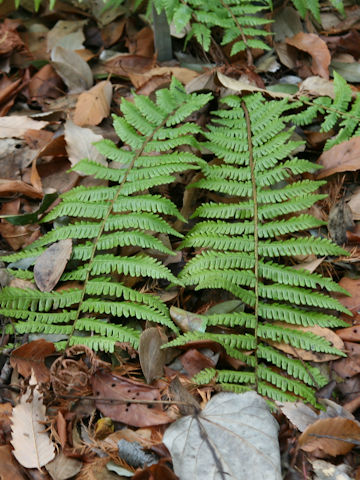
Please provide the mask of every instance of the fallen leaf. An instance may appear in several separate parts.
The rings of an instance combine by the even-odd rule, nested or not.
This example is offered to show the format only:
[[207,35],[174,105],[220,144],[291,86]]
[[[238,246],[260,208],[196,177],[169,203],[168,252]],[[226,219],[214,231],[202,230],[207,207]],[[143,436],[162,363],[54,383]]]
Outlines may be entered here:
[[293,37],[285,39],[287,44],[307,53],[312,57],[312,66],[311,68],[313,73],[329,80],[329,68],[331,57],[329,50],[325,41],[321,39],[317,34],[300,32]]
[[110,106],[112,98],[112,86],[110,81],[102,81],[86,92],[80,94],[76,105],[73,120],[74,123],[79,126],[87,126],[98,125],[105,118],[109,116],[110,112]]
[[360,220],[360,188],[357,188],[353,193],[351,196],[350,200],[347,202],[351,210],[352,214],[353,220]]
[[94,438],[97,440],[102,440],[114,432],[114,424],[112,420],[108,417],[102,417],[96,422],[94,434]]
[[38,387],[30,388],[36,385],[36,379],[32,376],[29,387],[21,397],[19,404],[14,407],[12,417],[12,438],[11,443],[14,449],[13,454],[19,463],[27,468],[40,468],[50,462],[55,456],[55,446],[51,441],[48,434],[44,430],[44,422],[47,422],[46,408],[44,404]]
[[350,296],[346,295],[340,295],[338,294],[334,295],[340,302],[344,306],[354,313],[358,311],[360,306],[360,278],[355,278],[343,277],[339,282],[339,286],[340,286],[349,292]]
[[[360,441],[360,423],[343,417],[336,417],[334,418],[320,419],[308,427],[299,438],[298,442],[301,449],[314,455],[320,458],[330,455],[332,456],[343,455],[351,451],[354,445],[350,440]],[[321,436],[331,436],[336,438],[326,438]]]
[[149,384],[154,380],[160,378],[163,374],[164,365],[165,365],[166,354],[165,350],[160,348],[163,344],[167,343],[168,339],[163,330],[157,327],[152,327],[144,330],[140,336],[139,355],[140,364],[147,383]]
[[58,46],[51,51],[51,56],[52,64],[68,88],[70,93],[78,93],[84,90],[88,90],[93,84],[93,77],[92,72],[88,64],[76,53],[74,51]]
[[9,23],[3,22],[0,26],[0,36],[1,40],[0,45],[0,54],[1,56],[10,54],[17,50],[23,50],[26,48],[22,40],[14,27]]
[[254,392],[247,392],[243,394],[227,393],[219,393],[210,400],[203,411],[197,417],[191,416],[184,417],[168,427],[164,435],[163,441],[171,453],[175,472],[181,480],[200,480],[207,478],[219,480],[225,478],[229,480],[261,480],[265,478],[269,480],[281,480],[281,473],[277,423],[271,414],[265,400]]
[[43,339],[39,339],[25,344],[12,351],[10,358],[10,363],[13,368],[16,368],[21,375],[26,378],[30,378],[33,371],[36,378],[39,383],[47,383],[50,379],[50,372],[48,368],[45,364],[45,358],[55,352],[54,344]]
[[339,337],[343,340],[346,341],[355,342],[359,342],[360,340],[360,325],[356,325],[358,326],[354,326],[337,330],[336,332]]
[[343,197],[340,201],[333,205],[329,213],[328,224],[328,229],[330,236],[333,241],[339,245],[343,245],[347,240],[347,230],[354,230],[355,224],[352,217],[352,213],[350,208]]
[[7,445],[0,445],[0,478],[3,480],[24,480],[25,477],[23,475],[18,464],[13,457],[11,448],[9,444]]
[[26,183],[19,180],[14,180],[0,179],[0,194],[5,195],[11,195],[15,193],[20,193],[27,196],[31,198],[38,199],[43,197],[43,193],[30,185],[26,184]]
[[[8,403],[1,403],[0,406],[0,445],[3,445],[9,443],[11,438],[11,420],[10,420],[12,412],[13,407],[12,407],[11,403],[7,402]],[[0,462],[0,473],[1,471],[1,460]],[[1,473],[0,476],[1,479]]]
[[[172,419],[162,408],[161,404],[153,403],[161,400],[160,392],[157,388],[102,370],[94,374],[91,381],[94,394],[98,399],[96,402],[96,406],[103,414],[115,421],[119,421],[128,425],[140,427],[170,423]],[[132,403],[132,400],[138,401],[140,400],[149,402],[148,404]]]
[[59,75],[58,75],[53,67],[49,63],[39,70],[36,74],[32,76],[28,86],[29,90],[29,94],[32,100],[40,103],[46,100],[51,99],[55,99],[62,96],[65,86]]
[[66,240],[61,240],[53,244],[49,247],[36,259],[34,267],[34,276],[35,282],[40,291],[47,292],[51,292],[58,282],[70,258],[72,250],[72,239],[64,239]]
[[270,96],[274,98],[289,98],[290,96],[289,94],[276,92],[272,92],[265,89],[261,88],[242,80],[238,80],[227,76],[217,71],[217,76],[220,82],[223,86],[232,90],[239,93],[244,91],[249,92],[260,92],[265,93]]
[[93,144],[103,139],[102,135],[95,134],[91,129],[78,126],[68,119],[65,124],[65,134],[66,148],[72,167],[81,160],[87,158],[103,165],[107,165],[107,160],[96,148]]
[[317,174],[317,179],[321,179],[340,172],[349,171],[357,171],[360,167],[360,137],[356,137],[337,145],[322,153],[316,162],[324,167]]
[[[343,463],[339,465],[334,465],[328,462],[321,460],[310,461],[315,474],[314,480],[352,480],[352,476],[348,476],[353,472],[351,466]],[[358,480],[358,476],[355,478]]]
[[66,49],[74,50],[83,48],[83,42],[85,41],[85,37],[83,33],[83,28],[87,21],[87,20],[80,21],[78,20],[70,21],[72,20],[59,20],[52,29],[48,32],[47,37],[47,50],[50,51],[55,47],[60,46]]
[[161,459],[158,463],[145,468],[142,470],[137,472],[132,476],[132,480],[178,480],[178,478],[170,468],[166,464],[166,459]]
[[106,71],[113,74],[127,77],[131,74],[143,74],[147,72],[153,68],[155,64],[155,59],[136,55],[120,54],[106,61],[105,66]]
[[171,306],[170,310],[170,314],[171,318],[174,322],[183,332],[196,331],[205,332],[206,328],[206,320],[204,316],[193,313],[174,306]]
[[334,98],[335,95],[334,90],[334,86],[333,81],[327,80],[321,77],[317,76],[310,76],[300,83],[298,95],[311,95],[316,97],[321,96],[328,96]]
[[317,421],[318,417],[317,413],[308,406],[303,403],[299,401],[300,402],[275,402],[281,411],[292,424],[301,432],[302,432],[310,425]]
[[183,85],[187,85],[191,81],[198,77],[199,73],[187,68],[179,67],[153,67],[149,71],[139,74],[129,72],[129,77],[134,86],[137,88],[141,87],[146,82],[154,76],[158,76],[169,75],[179,80]]
[[202,353],[196,349],[189,349],[182,355],[178,359],[183,366],[187,374],[192,377],[196,374],[202,370],[206,368],[214,368],[215,364],[212,358],[210,358]]
[[112,22],[105,26],[101,31],[101,36],[105,47],[107,48],[113,45],[119,41],[123,33],[126,21],[127,20],[123,19],[118,21]]
[[321,257],[323,258],[316,258],[315,260],[311,260],[300,264],[295,265],[291,268],[293,268],[296,270],[306,270],[312,273],[316,270],[319,265],[324,261],[325,257]]
[[41,129],[48,125],[48,122],[44,121],[38,121],[26,116],[18,115],[14,115],[10,116],[0,117],[0,138],[22,138],[28,129],[32,129],[36,130]]
[[45,468],[50,473],[52,480],[65,480],[69,479],[73,477],[79,473],[82,468],[83,463],[79,460],[69,457],[65,456],[63,452],[59,453],[55,459],[48,463]]
[[126,42],[126,46],[128,47],[130,54],[137,55],[145,57],[153,58],[154,52],[154,38],[153,29],[148,26],[143,28],[135,34],[132,38],[128,38]]

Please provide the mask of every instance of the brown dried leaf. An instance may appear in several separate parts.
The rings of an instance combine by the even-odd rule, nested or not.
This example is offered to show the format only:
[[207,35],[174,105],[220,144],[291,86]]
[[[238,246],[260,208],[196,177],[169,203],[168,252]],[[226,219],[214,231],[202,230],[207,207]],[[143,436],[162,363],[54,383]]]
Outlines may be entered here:
[[25,46],[19,35],[16,31],[16,28],[13,27],[10,22],[5,22],[0,25],[0,36],[1,40],[0,45],[0,55],[8,55],[14,52],[14,50],[24,50]]
[[307,53],[312,57],[312,66],[311,68],[314,75],[318,75],[326,79],[329,79],[329,68],[331,57],[327,44],[316,34],[300,32],[291,38],[286,39],[287,44]]
[[55,459],[50,462],[46,465],[46,470],[50,473],[52,480],[66,480],[71,478],[75,476],[81,470],[83,463],[77,459],[65,456],[62,451]]
[[58,282],[64,270],[71,255],[72,249],[72,243],[71,239],[65,239],[55,243],[46,249],[37,259],[34,266],[34,277],[36,284],[41,291],[50,292]]
[[19,180],[0,179],[0,195],[11,195],[15,193],[20,193],[25,195],[31,198],[39,199],[43,197],[43,192],[39,191],[33,187]]
[[160,347],[167,342],[167,337],[163,331],[163,330],[157,327],[151,327],[153,328],[148,328],[143,331],[140,337],[139,352],[139,358],[141,367],[145,378],[149,385],[154,380],[159,378],[163,375],[163,371],[165,363],[166,354],[164,349]]
[[356,325],[351,327],[340,329],[336,331],[337,335],[343,340],[346,341],[355,342],[359,342],[360,340],[360,325]]
[[49,381],[50,377],[50,373],[44,362],[45,358],[55,352],[54,344],[43,339],[39,339],[23,345],[12,351],[10,358],[10,363],[13,368],[16,368],[19,373],[26,378],[30,377],[33,371],[38,383],[44,383]]
[[102,81],[86,92],[80,94],[77,102],[73,118],[74,123],[79,126],[91,126],[98,125],[105,118],[109,116],[112,96],[112,86],[110,81]]
[[[10,418],[12,413],[12,406],[9,402],[7,403],[1,403],[0,406],[0,445],[5,444],[10,442],[11,436],[11,422]],[[0,479],[1,477],[1,467],[0,468]],[[1,453],[0,456],[1,459]],[[1,465],[1,460],[0,464]]]
[[322,153],[317,162],[324,167],[317,175],[317,179],[325,178],[336,173],[347,171],[357,171],[360,167],[360,137],[355,137],[351,139],[333,147]]
[[29,90],[29,94],[32,100],[40,103],[44,100],[57,98],[61,96],[64,90],[65,86],[59,75],[56,72],[53,67],[49,64],[47,64],[38,71],[31,79],[28,86]]
[[[299,438],[299,446],[305,451],[310,452],[317,457],[322,458],[330,455],[332,456],[343,455],[351,451],[355,444],[340,440],[355,440],[360,442],[360,425],[358,422],[342,417],[332,418],[322,419],[315,422],[307,428]],[[314,435],[325,435],[335,437],[338,439],[318,437]]]
[[360,279],[354,278],[344,277],[340,280],[339,285],[350,293],[350,296],[338,294],[334,295],[341,303],[344,306],[354,313],[359,310],[360,302]]
[[[96,405],[103,415],[112,418],[112,420],[121,422],[132,426],[143,427],[155,425],[166,424],[173,421],[162,408],[161,404],[153,403],[161,400],[160,392],[157,388],[102,370],[100,370],[93,375],[91,382],[94,394],[98,398]],[[130,403],[135,400],[149,401],[147,404]]]
[[9,445],[4,445],[0,446],[0,478],[3,480],[24,480],[25,477],[22,474],[19,465],[15,460],[12,454],[11,446]]

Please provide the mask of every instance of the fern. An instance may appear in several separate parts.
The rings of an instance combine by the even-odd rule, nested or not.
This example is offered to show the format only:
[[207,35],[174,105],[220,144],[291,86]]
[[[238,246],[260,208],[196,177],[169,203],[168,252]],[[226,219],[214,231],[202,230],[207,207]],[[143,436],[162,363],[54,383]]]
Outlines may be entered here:
[[330,139],[325,143],[325,150],[329,149],[335,145],[348,140],[354,136],[360,136],[360,130],[359,124],[360,120],[360,95],[357,93],[352,101],[353,93],[350,87],[342,77],[334,71],[334,99],[327,97],[319,97],[312,101],[305,97],[300,99],[305,107],[305,109],[294,115],[289,116],[288,119],[296,125],[304,126],[312,123],[319,115],[323,116],[320,128],[320,132],[331,132],[335,127],[338,132]]
[[[158,194],[145,193],[151,188],[174,181],[174,174],[195,168],[200,161],[193,153],[177,151],[177,147],[198,146],[194,136],[201,130],[194,123],[186,122],[186,118],[209,101],[210,95],[186,94],[181,84],[174,79],[169,89],[158,90],[156,103],[145,97],[134,95],[134,104],[124,100],[121,105],[122,117],[114,117],[114,127],[125,147],[119,148],[112,142],[105,140],[97,144],[98,150],[113,161],[109,166],[100,165],[88,159],[80,161],[73,170],[115,183],[109,187],[78,187],[62,196],[62,202],[43,219],[44,224],[65,217],[68,222],[51,230],[25,250],[2,258],[11,265],[10,273],[20,278],[33,279],[32,266],[47,246],[63,239],[72,239],[73,251],[68,267],[60,279],[62,291],[44,292],[29,288],[5,287],[0,294],[0,313],[15,320],[6,326],[7,333],[34,333],[67,335],[67,344],[84,344],[96,350],[113,351],[117,342],[129,342],[137,348],[140,332],[134,326],[133,320],[151,321],[165,326],[177,333],[177,328],[171,320],[167,308],[158,297],[148,293],[141,293],[126,285],[128,277],[133,277],[132,283],[137,283],[141,278],[162,279],[179,284],[171,271],[152,255],[153,251],[174,254],[159,238],[160,234],[182,237],[169,223],[169,218],[174,217],[183,220],[174,203]],[[78,287],[66,290],[68,281],[81,282]],[[131,247],[133,253],[123,255],[121,247]],[[58,348],[64,347],[64,342],[59,342]]]
[[[321,197],[315,192],[322,182],[298,180],[293,175],[313,171],[313,164],[295,157],[288,158],[290,153],[298,144],[291,140],[291,130],[285,130],[289,106],[286,101],[265,101],[259,93],[241,98],[232,95],[223,100],[225,108],[214,113],[214,122],[205,134],[208,140],[204,145],[222,160],[222,165],[207,164],[202,167],[204,177],[191,186],[207,189],[226,199],[226,203],[205,203],[198,207],[193,218],[203,217],[188,233],[181,246],[200,249],[184,268],[179,277],[184,284],[199,289],[223,289],[242,301],[246,312],[203,315],[203,321],[207,328],[206,332],[189,332],[181,335],[167,345],[180,346],[192,341],[207,340],[218,342],[227,354],[243,362],[246,366],[239,372],[216,370],[202,372],[194,378],[198,383],[207,383],[214,378],[227,390],[241,391],[252,388],[273,399],[287,400],[300,397],[316,405],[313,387],[322,386],[327,382],[318,370],[274,348],[277,343],[287,344],[294,353],[297,348],[318,352],[343,355],[324,338],[299,328],[316,325],[330,327],[345,325],[333,312],[351,313],[326,292],[346,292],[329,278],[303,270],[297,270],[290,266],[286,258],[301,254],[336,255],[347,254],[343,249],[322,237],[306,236],[307,229],[321,228],[322,222],[302,212]],[[218,333],[219,328],[233,329],[233,333]],[[280,218],[285,214],[292,213],[292,217]]]
[[154,0],[154,5],[159,12],[165,9],[169,22],[174,22],[176,29],[180,32],[189,22],[191,26],[186,38],[187,42],[194,36],[206,51],[210,50],[212,35],[212,29],[216,27],[223,31],[221,45],[231,44],[231,55],[235,55],[242,51],[257,48],[268,50],[269,46],[260,38],[269,34],[263,27],[272,21],[258,15],[269,9],[271,2],[265,0],[255,3],[250,0],[214,0],[208,3],[201,0],[187,0],[183,2],[179,0]]
[[[319,23],[321,22],[320,13],[320,5],[319,0],[292,0],[292,2],[299,13],[304,19],[306,15],[309,11]],[[331,5],[336,9],[343,15],[345,15],[344,5],[342,0],[330,0]]]

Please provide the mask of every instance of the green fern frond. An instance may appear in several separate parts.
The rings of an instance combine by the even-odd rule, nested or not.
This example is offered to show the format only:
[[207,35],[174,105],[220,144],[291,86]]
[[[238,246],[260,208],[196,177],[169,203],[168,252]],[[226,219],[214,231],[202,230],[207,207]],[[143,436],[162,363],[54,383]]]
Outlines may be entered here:
[[158,12],[165,10],[169,23],[173,22],[178,32],[182,31],[186,25],[190,23],[190,30],[187,35],[186,43],[194,36],[205,50],[210,50],[212,29],[217,28],[222,30],[222,45],[232,44],[231,55],[235,55],[241,51],[252,48],[258,48],[268,50],[269,46],[260,38],[270,34],[263,27],[272,22],[260,14],[267,11],[270,6],[269,0],[264,0],[256,5],[249,0],[216,0],[207,3],[200,0],[187,0],[183,2],[176,0],[154,0],[154,4]]
[[[167,327],[176,333],[177,329],[171,319],[166,305],[152,294],[140,293],[135,287],[144,287],[148,277],[155,283],[159,278],[178,285],[182,283],[152,254],[156,250],[172,256],[173,251],[159,239],[166,235],[183,238],[170,224],[170,218],[184,219],[173,202],[151,190],[175,180],[175,174],[197,168],[203,162],[192,153],[182,151],[184,147],[199,147],[195,136],[201,128],[187,120],[189,116],[207,104],[212,96],[204,94],[187,94],[181,84],[174,78],[169,88],[157,91],[155,101],[135,94],[133,103],[123,99],[120,108],[123,116],[114,118],[114,127],[123,145],[120,149],[112,142],[105,140],[97,144],[98,149],[113,161],[108,165],[101,165],[87,158],[81,161],[72,169],[99,178],[109,180],[116,185],[96,187],[78,187],[62,195],[62,202],[44,218],[43,222],[55,221],[61,217],[64,222],[41,237],[27,249],[4,258],[15,269],[33,276],[32,268],[37,258],[47,246],[60,240],[73,239],[72,256],[60,280],[60,285],[72,280],[81,283],[76,289],[47,292],[11,287],[4,288],[0,295],[0,304],[3,314],[15,319],[7,328],[20,333],[58,333],[68,336],[67,345],[84,344],[96,350],[113,351],[118,342],[128,342],[138,348],[140,332],[127,327],[127,323],[134,320],[154,322]],[[132,288],[125,286],[127,277],[131,277]],[[127,246],[126,254],[121,250]],[[58,348],[65,345],[61,341]]]
[[325,150],[327,150],[335,145],[348,140],[354,136],[360,136],[360,130],[358,127],[360,120],[360,97],[358,93],[354,95],[351,88],[344,79],[334,70],[334,99],[327,97],[319,97],[312,101],[305,97],[300,98],[300,102],[303,102],[304,109],[297,114],[289,115],[288,118],[294,124],[303,126],[310,125],[318,116],[322,116],[320,127],[320,132],[328,132],[335,128],[338,132],[330,139],[328,139],[325,145]]
[[[333,281],[318,274],[292,268],[292,257],[298,255],[347,255],[346,251],[326,238],[314,236],[314,230],[322,227],[324,223],[301,211],[310,207],[323,196],[315,192],[323,182],[297,179],[296,175],[315,170],[310,162],[291,158],[291,152],[299,143],[291,141],[291,131],[286,130],[291,104],[286,101],[265,101],[259,93],[243,97],[230,96],[224,100],[226,108],[214,114],[215,123],[208,128],[206,148],[224,163],[202,165],[203,178],[191,186],[208,190],[227,197],[227,203],[206,203],[197,208],[193,217],[199,219],[180,245],[200,250],[184,267],[179,277],[186,285],[201,289],[222,289],[243,302],[245,311],[240,313],[204,315],[205,325],[211,332],[187,332],[167,345],[180,346],[188,342],[206,339],[219,343],[228,355],[243,361],[246,366],[239,371],[209,370],[196,376],[195,381],[208,382],[214,379],[226,390],[240,391],[235,385],[243,383],[272,399],[302,399],[316,405],[313,387],[323,386],[326,381],[318,369],[307,365],[296,358],[296,349],[343,356],[344,354],[319,335],[295,327],[317,326],[332,327],[344,325],[343,321],[329,312],[351,313],[338,301],[325,292],[346,292]],[[285,343],[293,349],[293,355],[276,351],[276,343]],[[336,103],[344,109],[349,95],[345,94]],[[235,332],[217,333],[214,329],[225,326]],[[313,235],[305,235],[309,229]],[[334,121],[329,117],[328,124]]]
[[[320,4],[319,0],[292,0],[292,2],[303,19],[306,15],[309,11],[319,23],[321,22],[320,13]],[[331,5],[336,9],[343,15],[345,14],[344,5],[342,0],[330,0]]]

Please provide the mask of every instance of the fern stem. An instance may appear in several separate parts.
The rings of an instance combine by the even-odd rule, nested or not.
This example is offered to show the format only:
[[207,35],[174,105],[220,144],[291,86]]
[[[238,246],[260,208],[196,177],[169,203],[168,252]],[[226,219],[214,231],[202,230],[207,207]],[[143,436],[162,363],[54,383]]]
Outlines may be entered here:
[[76,314],[73,324],[71,332],[66,343],[65,351],[69,347],[69,343],[76,329],[76,324],[80,317],[81,310],[86,291],[86,286],[89,281],[92,263],[93,263],[96,253],[98,242],[103,234],[106,222],[111,214],[112,213],[114,204],[117,200],[126,181],[138,158],[143,154],[148,143],[152,140],[154,136],[160,129],[164,127],[169,117],[175,113],[175,111],[171,111],[164,119],[152,132],[146,139],[132,160],[119,186],[113,199],[109,203],[109,207],[101,222],[98,234],[94,240],[90,258],[87,265],[83,287]]
[[243,32],[242,26],[241,26],[236,17],[231,10],[224,0],[220,0],[220,2],[223,7],[229,14],[238,28],[240,33],[240,35],[246,47],[246,51],[248,67],[253,65],[253,59],[251,51],[247,44],[246,36]]
[[255,175],[255,163],[253,153],[251,125],[250,115],[245,102],[241,101],[241,106],[244,112],[245,116],[247,132],[247,137],[249,153],[249,162],[251,175],[252,191],[252,195],[254,206],[254,273],[255,280],[254,291],[255,299],[254,308],[255,328],[254,326],[255,349],[255,368],[255,389],[258,390],[258,358],[257,354],[258,340],[259,308],[259,268],[258,223],[257,189]]

